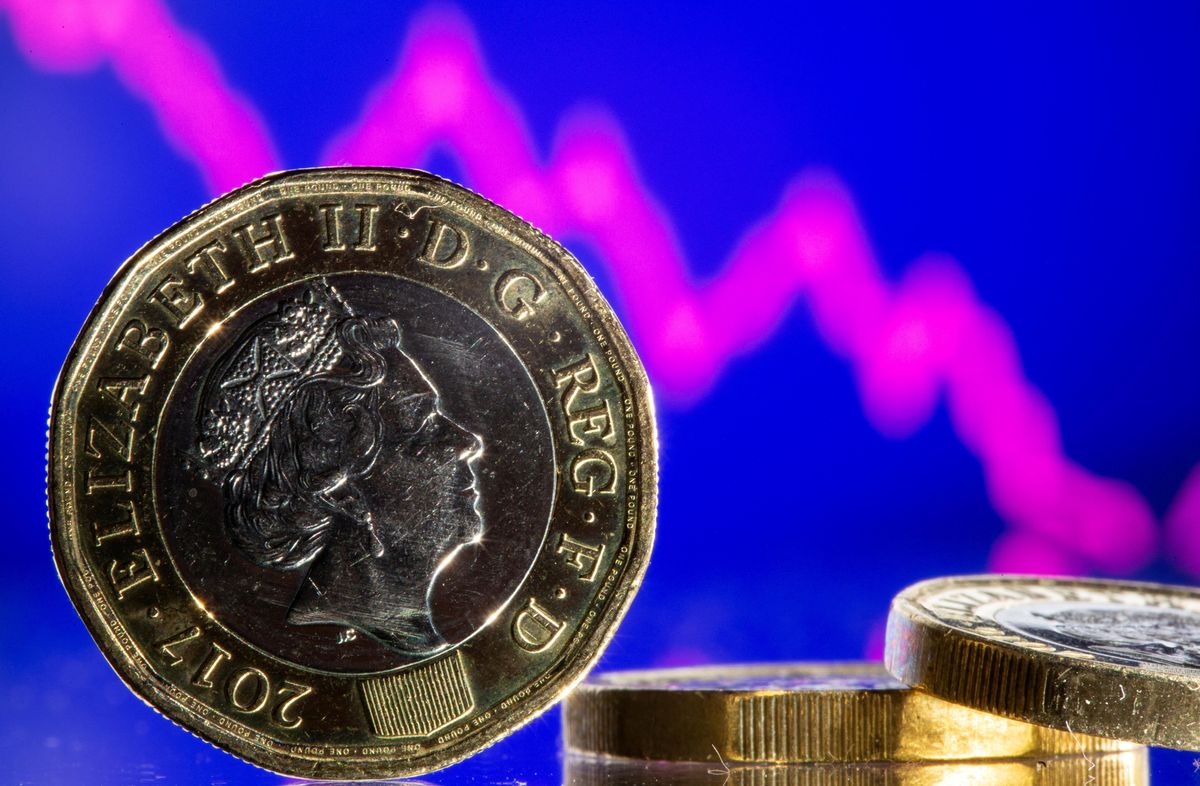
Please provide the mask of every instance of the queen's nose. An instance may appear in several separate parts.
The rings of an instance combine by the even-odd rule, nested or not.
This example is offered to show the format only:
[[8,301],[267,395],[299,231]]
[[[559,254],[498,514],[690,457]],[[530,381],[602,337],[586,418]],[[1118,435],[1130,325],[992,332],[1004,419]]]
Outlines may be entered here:
[[483,454],[483,443],[481,438],[444,413],[439,411],[434,418],[434,428],[438,436],[445,444],[453,449],[458,460],[465,462],[477,459]]

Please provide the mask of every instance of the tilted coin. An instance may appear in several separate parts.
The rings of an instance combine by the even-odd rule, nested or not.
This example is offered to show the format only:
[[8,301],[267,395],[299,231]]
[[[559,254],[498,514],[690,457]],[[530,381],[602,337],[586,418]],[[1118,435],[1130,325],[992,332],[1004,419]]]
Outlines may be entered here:
[[430,771],[476,752],[546,709],[595,662],[641,581],[652,542],[656,489],[656,449],[652,402],[644,373],[617,319],[582,268],[563,248],[501,208],[449,182],[416,171],[338,168],[278,173],[233,192],[173,226],[134,255],[110,283],[72,348],[54,394],[49,441],[49,497],[52,540],[60,575],[79,612],[111,664],[133,690],[174,721],[248,761],[287,774],[332,778],[392,777]]
[[890,672],[904,682],[958,704],[1071,732],[1091,734],[1168,747],[1200,750],[1200,589],[1146,583],[986,575],[935,579],[906,588],[894,599],[888,621],[885,661]]
[[579,753],[644,759],[728,763],[749,762],[896,762],[1036,757],[1135,750],[1138,746],[1097,737],[1061,732],[972,710],[908,688],[890,676],[878,663],[811,663],[699,667],[649,671],[614,672],[591,677],[566,698],[562,720],[566,748]]
[[1139,747],[1128,751],[1091,755],[1073,755],[1044,758],[978,761],[853,764],[751,764],[644,761],[569,755],[564,760],[563,786],[808,786],[945,786],[949,784],[1000,786],[1143,786],[1150,783],[1147,748]]

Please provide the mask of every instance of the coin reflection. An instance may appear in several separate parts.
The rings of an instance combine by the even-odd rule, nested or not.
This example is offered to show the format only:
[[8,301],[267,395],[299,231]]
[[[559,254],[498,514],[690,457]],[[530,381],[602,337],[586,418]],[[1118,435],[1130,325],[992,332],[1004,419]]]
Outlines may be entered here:
[[1149,783],[1148,756],[1146,748],[1096,756],[1067,756],[1044,759],[1021,759],[966,763],[954,762],[853,764],[756,765],[726,765],[697,762],[646,762],[623,759],[568,755],[564,762],[563,783],[567,786],[666,786],[692,784],[708,786],[932,786],[1046,786],[1062,784],[1090,784],[1096,786],[1136,786]]

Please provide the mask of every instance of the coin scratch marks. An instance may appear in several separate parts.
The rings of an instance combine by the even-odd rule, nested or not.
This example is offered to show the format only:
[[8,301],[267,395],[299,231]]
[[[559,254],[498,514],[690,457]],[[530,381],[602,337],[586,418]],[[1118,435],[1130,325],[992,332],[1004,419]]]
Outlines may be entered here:
[[724,786],[728,783],[732,775],[731,769],[725,761],[715,743],[713,743],[712,748],[723,769],[710,769],[706,772],[711,775],[724,775],[726,779],[722,782]]
[[395,206],[394,210],[410,220],[414,220],[422,211],[438,209],[439,205],[433,204],[421,204],[414,206],[406,202],[400,202]]
[[1067,719],[1065,723],[1066,729],[1086,762],[1088,773],[1084,781],[1084,785],[1096,783],[1095,773],[1096,765],[1095,761],[1088,755],[1086,746],[1079,743],[1078,736],[1071,727],[1070,719]]
[[[1006,322],[979,299],[962,267],[944,255],[923,256],[898,283],[885,279],[847,188],[830,172],[811,170],[796,178],[774,212],[747,232],[720,273],[707,282],[694,282],[668,216],[642,181],[617,122],[604,114],[580,111],[563,123],[548,163],[540,162],[515,101],[490,79],[469,22],[455,11],[438,7],[417,17],[393,75],[376,92],[361,118],[329,146],[326,162],[413,166],[438,145],[455,155],[473,186],[553,233],[589,239],[608,268],[658,390],[681,406],[696,402],[709,391],[732,360],[766,341],[802,297],[823,340],[852,366],[867,417],[882,434],[905,437],[925,425],[942,403],[963,445],[980,460],[990,500],[1008,528],[991,550],[990,567],[1010,571],[1131,573],[1147,564],[1157,548],[1154,512],[1128,483],[1094,475],[1065,455],[1054,410],[1043,394],[1025,378],[1016,343]],[[273,146],[257,113],[224,77],[214,56],[199,38],[180,28],[160,0],[130,0],[120,4],[31,0],[3,0],[21,49],[37,65],[56,71],[83,71],[108,63],[128,89],[149,104],[169,140],[218,193],[280,167]],[[1184,534],[1186,564],[1200,566],[1200,538]],[[406,207],[410,219],[433,205]]]

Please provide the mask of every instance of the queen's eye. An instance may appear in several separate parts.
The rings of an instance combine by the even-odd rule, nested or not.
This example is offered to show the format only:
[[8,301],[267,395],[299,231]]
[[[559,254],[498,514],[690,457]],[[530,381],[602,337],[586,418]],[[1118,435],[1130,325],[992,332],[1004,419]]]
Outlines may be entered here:
[[396,421],[397,431],[401,434],[406,434],[414,436],[424,428],[437,413],[436,403],[432,394],[423,393],[406,397],[398,402]]

